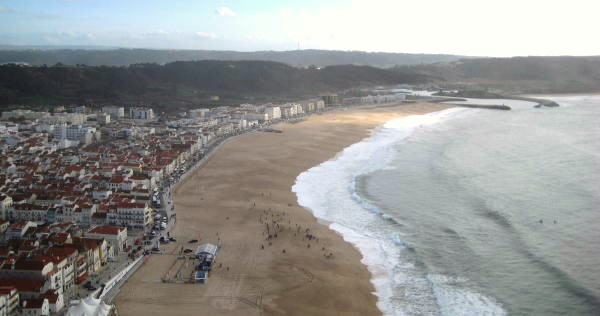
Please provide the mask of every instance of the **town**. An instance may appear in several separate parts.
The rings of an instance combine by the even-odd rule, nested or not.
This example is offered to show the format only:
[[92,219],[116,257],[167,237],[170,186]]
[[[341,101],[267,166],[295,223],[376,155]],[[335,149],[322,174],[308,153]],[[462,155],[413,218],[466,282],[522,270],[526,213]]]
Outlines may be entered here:
[[[339,99],[335,94],[323,95],[318,98],[281,104],[243,104],[237,107],[197,108],[175,116],[157,115],[151,107],[93,106],[52,107],[48,112],[17,110],[3,112],[0,125],[0,315],[58,315],[67,313],[72,301],[90,305],[95,304],[111,313],[110,301],[119,285],[142,263],[144,257],[160,251],[160,245],[177,240],[169,234],[176,221],[176,211],[170,197],[170,189],[182,179],[212,150],[229,137],[249,132],[278,131],[268,126],[277,122],[298,120],[304,115],[319,113],[343,106],[397,102],[406,100],[404,93]],[[210,256],[215,256],[216,250],[212,244],[197,247],[210,250]]]

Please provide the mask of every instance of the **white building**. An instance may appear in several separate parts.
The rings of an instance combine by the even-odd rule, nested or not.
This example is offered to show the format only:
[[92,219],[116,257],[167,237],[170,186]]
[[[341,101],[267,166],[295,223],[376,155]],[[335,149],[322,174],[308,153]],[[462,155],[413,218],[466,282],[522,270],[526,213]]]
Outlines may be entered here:
[[111,121],[111,116],[107,114],[98,114],[97,116],[97,120],[98,124],[102,124],[105,125],[110,123]]
[[124,251],[126,247],[127,237],[127,228],[123,227],[115,226],[97,226],[86,233],[86,237],[91,238],[100,239],[104,239],[107,241],[108,245],[112,247],[115,254],[120,253]]
[[147,203],[120,203],[116,208],[107,213],[107,224],[117,226],[130,227],[134,229],[142,229],[152,227],[153,221],[151,214],[152,209],[150,207]]
[[92,127],[87,127],[80,125],[69,125],[62,123],[64,124],[59,124],[54,127],[53,134],[54,139],[59,141],[65,139],[74,141],[78,141],[82,144],[89,144],[100,139],[100,133],[96,131],[96,129]]
[[83,114],[75,113],[59,113],[54,115],[42,118],[39,120],[52,124],[68,123],[71,124],[82,124],[86,122],[87,120],[87,115]]
[[125,115],[124,109],[123,107],[111,106],[106,106],[102,108],[102,112],[109,115],[114,119],[115,119],[126,116]]
[[285,118],[287,118],[295,116],[303,113],[303,109],[302,108],[299,104],[295,103],[287,103],[285,104],[280,106],[281,116]]
[[129,109],[129,117],[135,119],[151,120],[154,119],[154,114],[152,109],[151,108],[139,107],[133,107]]
[[233,124],[233,128],[236,130],[242,130],[247,128],[247,123],[246,119],[232,119],[228,122],[232,124]]
[[85,114],[87,112],[86,107],[87,106],[79,106],[74,108],[73,107],[73,112],[76,113],[81,114]]
[[42,299],[29,299],[23,300],[22,305],[20,308],[20,315],[35,316],[45,316],[50,315],[50,307],[48,299],[44,298]]
[[269,116],[267,113],[249,112],[244,115],[244,116],[246,120],[256,120],[262,122],[268,121],[269,120]]
[[265,112],[268,116],[268,119],[271,120],[280,119],[282,116],[281,110],[279,106],[268,106],[265,108]]
[[14,286],[0,286],[0,315],[4,316],[7,315],[16,315],[19,304],[19,294],[17,290]]
[[34,130],[37,132],[49,133],[53,133],[55,125],[54,124],[50,124],[42,123],[34,126]]
[[194,109],[189,111],[189,114],[191,118],[203,118],[207,117],[210,111],[210,109],[202,108],[198,109]]
[[306,101],[301,101],[299,102],[302,108],[305,113],[314,112],[316,109],[316,105],[314,100],[304,100]]
[[320,99],[316,100],[315,101],[316,110],[321,110],[325,108],[325,104],[324,100]]
[[14,118],[19,118],[21,117],[27,119],[40,119],[48,117],[52,116],[51,115],[51,114],[47,112],[36,112],[29,110],[11,110],[13,111],[8,111],[2,112],[2,120],[6,120]]
[[240,108],[249,110],[257,112],[265,112],[266,106],[264,105],[245,104],[244,104],[242,104],[241,103]]

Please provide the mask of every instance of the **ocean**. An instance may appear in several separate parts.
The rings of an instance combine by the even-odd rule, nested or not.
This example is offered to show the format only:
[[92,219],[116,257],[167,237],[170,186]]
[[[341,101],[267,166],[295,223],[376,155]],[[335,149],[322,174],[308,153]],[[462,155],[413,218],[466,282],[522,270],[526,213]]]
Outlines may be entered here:
[[600,315],[600,96],[575,96],[571,97],[547,97],[562,105],[557,108],[533,108],[533,103],[510,100],[468,100],[473,103],[488,102],[512,106],[512,111],[457,108],[392,120],[373,131],[370,137],[346,148],[334,158],[299,175],[293,188],[299,203],[357,247],[363,255],[362,261],[372,273],[380,310],[387,315]]

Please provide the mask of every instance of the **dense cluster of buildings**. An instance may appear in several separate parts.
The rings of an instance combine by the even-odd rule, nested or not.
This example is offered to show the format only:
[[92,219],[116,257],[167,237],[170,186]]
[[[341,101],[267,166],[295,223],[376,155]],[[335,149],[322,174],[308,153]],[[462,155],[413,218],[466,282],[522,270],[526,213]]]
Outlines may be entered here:
[[132,236],[143,236],[153,229],[155,200],[157,188],[169,181],[175,173],[219,138],[251,128],[317,111],[338,103],[337,96],[329,95],[321,98],[281,104],[243,104],[237,107],[201,108],[182,113],[175,119],[158,119],[151,108],[108,106],[92,109],[81,106],[66,109],[62,107],[54,108],[52,113],[18,110],[3,112],[0,122],[0,315],[46,315],[62,311],[72,285],[84,282],[88,276],[104,268],[111,257],[132,250]]
[[63,311],[71,291],[75,284],[81,284],[92,274],[103,270],[114,255],[125,250],[127,246],[127,229],[123,227],[107,226],[98,226],[87,230],[72,222],[66,222],[58,224],[48,224],[31,221],[20,221],[10,224],[5,220],[1,220],[0,225],[2,236],[0,251],[0,315],[42,315],[57,314]]
[[[103,269],[114,255],[129,251],[132,245],[128,238],[128,231],[145,233],[153,227],[152,206],[154,189],[178,167],[201,149],[203,145],[218,132],[215,128],[174,130],[151,119],[144,119],[133,124],[132,119],[121,116],[122,107],[105,116],[115,115],[113,123],[100,123],[92,119],[104,114],[59,113],[51,114],[45,112],[13,111],[3,113],[0,125],[0,226],[0,315],[46,315],[62,311],[73,285],[82,283],[91,275]],[[86,139],[91,132],[94,137]]]
[[320,99],[314,99],[302,101],[279,104],[266,103],[268,104],[242,104],[237,107],[230,107],[224,106],[211,109],[194,109],[189,111],[183,118],[167,122],[167,125],[171,127],[201,128],[206,130],[212,128],[218,132],[227,133],[273,122],[285,119],[290,119],[301,115],[324,110],[326,106],[324,100]]
[[216,138],[252,127],[324,108],[323,100],[312,100],[298,103],[255,105],[245,104],[237,108],[197,109],[176,120],[157,120],[152,109],[108,106],[93,112],[83,107],[70,108],[68,113],[59,107],[54,113],[17,110],[3,112],[0,124],[0,315],[45,315],[62,311],[68,298],[67,292],[75,285],[84,282],[88,276],[104,268],[112,256],[129,250],[128,231],[142,235],[153,229],[153,192],[191,158]]

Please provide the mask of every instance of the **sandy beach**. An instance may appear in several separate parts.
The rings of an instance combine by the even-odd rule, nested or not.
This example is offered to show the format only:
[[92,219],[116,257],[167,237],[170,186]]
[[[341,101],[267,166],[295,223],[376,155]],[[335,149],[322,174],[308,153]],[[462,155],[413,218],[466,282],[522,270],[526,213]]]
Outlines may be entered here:
[[588,92],[572,93],[558,93],[538,94],[529,94],[519,95],[517,96],[526,97],[530,97],[534,98],[539,97],[545,97],[543,96],[550,97],[564,97],[585,96],[595,96],[600,95],[600,92],[596,91],[592,92]]
[[[115,302],[121,315],[379,315],[370,273],[361,262],[361,254],[350,244],[316,220],[310,212],[297,205],[296,195],[290,191],[298,174],[333,157],[344,148],[365,138],[374,127],[394,118],[444,109],[448,106],[434,104],[408,104],[396,106],[367,107],[331,112],[321,115],[313,115],[295,124],[284,123],[274,126],[283,133],[258,132],[238,137],[227,142],[200,167],[173,191],[173,198],[177,215],[177,225],[171,235],[179,240],[165,247],[165,254],[151,256],[147,261],[123,287]],[[162,278],[171,277],[186,267],[187,260],[176,260],[181,247],[194,248],[196,244],[188,244],[189,239],[199,239],[201,243],[219,244],[221,248],[207,284],[183,284],[161,283]]]

